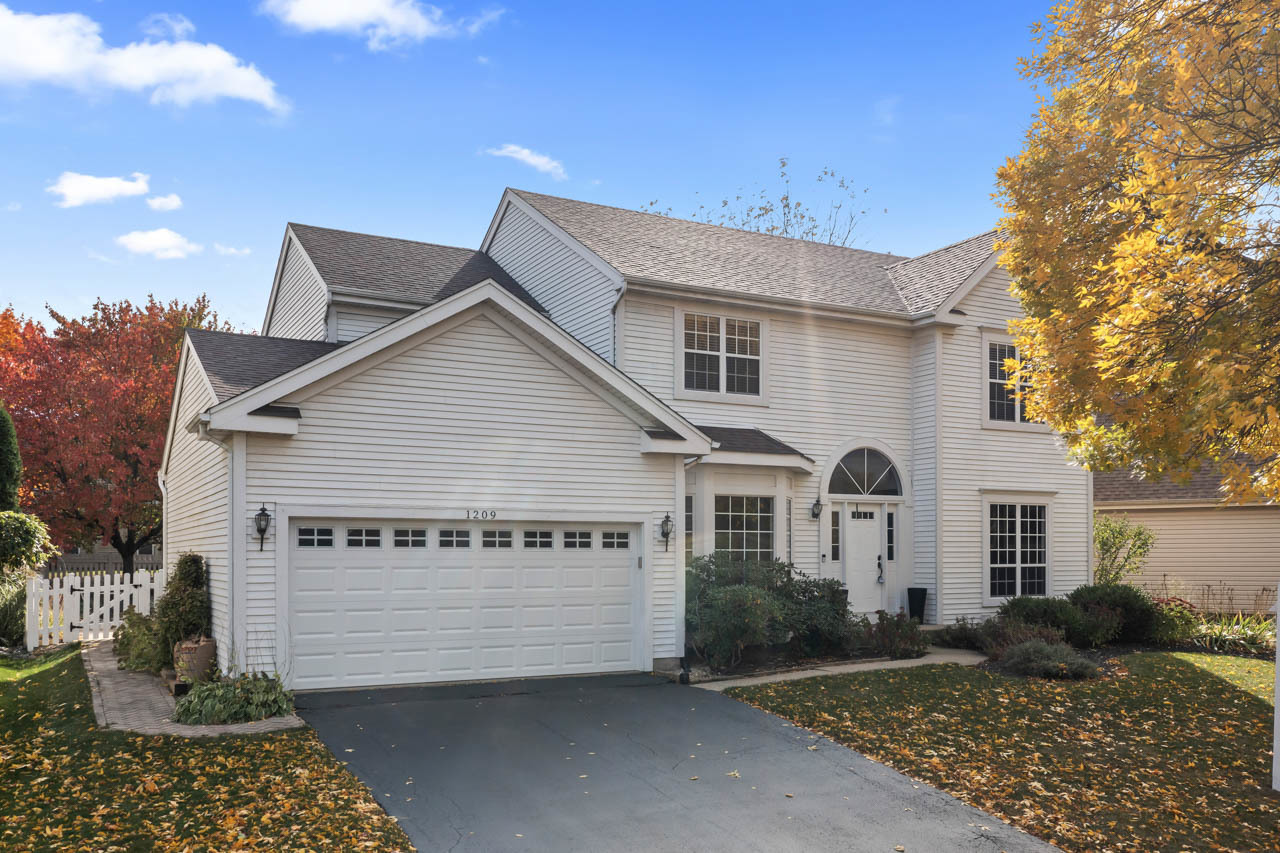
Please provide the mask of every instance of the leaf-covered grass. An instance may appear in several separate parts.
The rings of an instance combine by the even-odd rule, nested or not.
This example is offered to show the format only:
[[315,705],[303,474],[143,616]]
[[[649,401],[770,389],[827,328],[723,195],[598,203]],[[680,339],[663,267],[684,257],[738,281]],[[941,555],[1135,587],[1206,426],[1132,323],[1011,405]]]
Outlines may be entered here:
[[0,662],[0,850],[287,850],[314,849],[383,851],[413,849],[404,833],[380,808],[366,788],[337,762],[310,729],[254,736],[199,739],[138,735],[96,729],[84,670],[75,648],[34,661]]
[[1280,850],[1280,795],[1270,790],[1273,708],[1270,698],[1274,664],[1267,660],[1198,654],[1136,653],[1122,658],[1127,674],[1097,681],[1064,683],[1014,678],[984,670],[948,665],[861,673],[730,689],[727,693],[825,735],[1072,851],[1219,850]]

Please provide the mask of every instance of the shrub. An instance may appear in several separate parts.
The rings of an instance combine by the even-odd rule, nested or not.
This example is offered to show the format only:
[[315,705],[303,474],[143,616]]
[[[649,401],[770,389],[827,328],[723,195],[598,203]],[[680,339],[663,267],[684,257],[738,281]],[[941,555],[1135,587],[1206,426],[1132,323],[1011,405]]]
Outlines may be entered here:
[[1118,639],[1123,622],[1123,615],[1119,609],[1100,604],[1089,604],[1081,608],[1082,620],[1079,629],[1070,639],[1072,645],[1081,648],[1097,648]]
[[928,637],[931,644],[943,647],[968,649],[981,651],[983,647],[983,627],[991,620],[983,621],[971,620],[961,615],[955,622],[930,633]]
[[0,404],[0,511],[19,511],[18,490],[22,475],[22,465],[16,433],[11,417],[4,406]]
[[40,566],[59,553],[50,538],[46,525],[36,516],[13,511],[0,511],[0,571],[33,569]]
[[1155,535],[1149,528],[1123,517],[1094,513],[1094,543],[1095,557],[1094,580],[1097,585],[1113,585],[1122,583],[1126,576],[1140,572],[1155,541]]
[[1156,618],[1156,609],[1150,597],[1140,588],[1122,584],[1097,584],[1078,588],[1068,595],[1068,600],[1084,611],[1092,607],[1104,607],[1116,610],[1120,615],[1120,624],[1116,640],[1127,643],[1148,643],[1153,641]]
[[1007,649],[998,665],[1004,671],[1021,676],[1054,679],[1079,679],[1097,677],[1097,666],[1064,644],[1047,642],[1037,639],[1032,639]]
[[174,718],[177,722],[202,725],[248,722],[290,713],[294,710],[292,693],[284,689],[277,678],[259,673],[242,675],[232,679],[196,683],[176,704]]
[[901,611],[894,615],[880,609],[876,614],[876,622],[872,622],[863,615],[849,621],[843,644],[846,651],[852,654],[868,652],[874,655],[898,659],[920,657],[927,653],[928,642],[919,624]]
[[1192,643],[1210,651],[1240,654],[1262,654],[1275,651],[1276,645],[1276,622],[1265,614],[1238,614],[1231,615],[1202,616]]
[[976,648],[995,661],[1001,659],[1010,648],[1032,640],[1039,640],[1052,644],[1063,644],[1064,634],[1060,629],[1043,625],[1029,624],[1015,619],[996,616],[982,623],[978,634],[979,644]]
[[185,553],[180,556],[177,562],[173,573],[165,586],[171,585],[197,588],[207,588],[207,573],[204,558],[197,554],[191,553]]
[[208,594],[205,589],[168,583],[164,593],[155,605],[155,619],[159,627],[160,640],[168,650],[166,665],[172,664],[172,648],[178,641],[208,635],[211,625],[211,608]]
[[183,554],[166,582],[164,592],[156,601],[152,615],[146,618],[131,609],[124,616],[124,620],[114,634],[117,659],[124,668],[156,672],[173,665],[173,647],[178,641],[208,635],[211,629],[212,615],[203,557],[193,554]]
[[5,573],[0,572],[0,646],[22,646],[25,642],[26,618],[26,592],[27,580],[25,574],[13,572]]
[[999,609],[999,615],[1029,625],[1038,625],[1057,629],[1062,632],[1066,640],[1073,644],[1084,639],[1090,632],[1087,628],[1083,612],[1068,600],[1061,598],[1034,596],[1019,596],[1007,600]]
[[1156,612],[1152,637],[1153,642],[1164,645],[1176,645],[1190,642],[1196,636],[1200,621],[1199,613],[1192,603],[1182,598],[1172,597],[1152,599]]
[[772,645],[785,642],[789,635],[783,604],[775,594],[760,587],[739,585],[712,588],[704,594],[699,611],[699,617],[692,638],[694,648],[704,656],[712,667],[719,669],[729,668],[739,662],[743,651],[749,647]]
[[782,588],[784,616],[790,634],[800,653],[810,656],[828,653],[842,646],[849,619],[847,592],[839,581],[831,578],[815,579],[799,576],[793,578]]
[[115,652],[119,665],[124,669],[157,673],[172,662],[172,645],[165,647],[159,622],[154,617],[144,616],[131,607],[123,614],[122,623],[114,630]]

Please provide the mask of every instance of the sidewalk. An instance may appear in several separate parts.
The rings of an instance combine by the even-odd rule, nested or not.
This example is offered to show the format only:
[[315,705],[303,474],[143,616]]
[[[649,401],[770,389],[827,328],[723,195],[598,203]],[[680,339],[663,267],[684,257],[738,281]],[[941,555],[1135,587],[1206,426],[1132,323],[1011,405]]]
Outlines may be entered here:
[[96,723],[100,728],[125,730],[145,734],[201,737],[263,733],[299,727],[305,724],[295,714],[247,723],[202,726],[177,723],[172,720],[175,702],[160,680],[148,673],[119,670],[110,639],[81,644],[81,656],[90,685]]
[[878,670],[907,668],[937,664],[956,664],[966,666],[973,666],[987,659],[985,655],[971,650],[931,647],[928,653],[921,658],[856,662],[823,665],[805,669],[767,675],[751,676],[734,679],[697,683],[690,686],[719,693],[730,687],[747,686],[768,683],[797,680],[819,676]]

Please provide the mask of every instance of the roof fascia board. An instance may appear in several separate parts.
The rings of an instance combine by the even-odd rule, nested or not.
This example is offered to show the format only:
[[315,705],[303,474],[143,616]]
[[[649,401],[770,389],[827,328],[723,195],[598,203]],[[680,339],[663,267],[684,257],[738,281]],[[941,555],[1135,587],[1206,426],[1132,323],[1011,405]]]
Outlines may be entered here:
[[625,286],[625,280],[620,272],[566,231],[507,187],[499,207],[499,212],[481,244],[481,251],[487,254],[492,241],[509,207],[515,207],[527,215],[621,288]]
[[215,431],[261,433],[280,435],[296,435],[299,430],[299,419],[266,415],[245,414],[230,418],[220,417],[210,421],[210,429]]
[[1112,501],[1095,501],[1094,505],[1097,510],[1137,510],[1160,509],[1195,509],[1199,508],[1224,509],[1239,507],[1264,507],[1268,505],[1261,503],[1230,504],[1223,501],[1213,501],[1197,500],[1191,501],[1157,500],[1144,501],[1134,500]]
[[993,251],[947,299],[933,312],[935,316],[945,316],[953,309],[995,268],[998,263],[1001,253]]
[[383,297],[371,297],[355,291],[336,288],[329,288],[331,296],[331,303],[359,307],[373,307],[410,310],[415,311],[423,307],[426,303],[392,299]]
[[699,464],[734,465],[740,466],[784,468],[804,473],[814,473],[814,462],[798,454],[783,454],[713,450],[698,460]]
[[632,295],[649,294],[693,301],[712,302],[733,306],[748,306],[792,313],[833,317],[901,328],[912,325],[909,315],[846,308],[830,303],[822,303],[779,297],[748,296],[736,292],[632,277],[626,280]]

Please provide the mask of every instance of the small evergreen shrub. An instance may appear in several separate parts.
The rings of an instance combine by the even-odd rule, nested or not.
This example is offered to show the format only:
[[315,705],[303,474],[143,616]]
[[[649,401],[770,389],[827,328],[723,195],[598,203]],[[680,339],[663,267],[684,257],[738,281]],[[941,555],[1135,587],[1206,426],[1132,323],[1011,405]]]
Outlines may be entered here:
[[841,647],[850,616],[847,603],[847,592],[839,581],[833,578],[815,579],[798,576],[792,579],[782,588],[784,613],[788,629],[800,655],[815,656],[829,653]]
[[52,542],[46,525],[36,516],[14,511],[0,511],[0,571],[23,571],[40,567],[59,552]]
[[189,691],[176,702],[174,718],[179,723],[203,725],[249,722],[291,713],[294,709],[292,692],[285,690],[276,677],[257,673],[242,675],[234,679],[194,683]]
[[1156,610],[1152,639],[1155,643],[1163,645],[1178,645],[1191,642],[1196,635],[1200,622],[1200,615],[1196,607],[1190,602],[1182,598],[1171,597],[1152,599]]
[[22,477],[22,465],[16,431],[10,415],[5,407],[0,403],[0,512],[15,512],[19,511],[18,492]]
[[1033,639],[1011,647],[1004,654],[998,665],[1003,671],[1022,676],[1052,679],[1080,679],[1096,677],[1098,673],[1097,666],[1064,644],[1047,643],[1043,640]]
[[1105,607],[1118,611],[1120,615],[1120,625],[1116,638],[1119,642],[1140,644],[1153,642],[1156,618],[1156,609],[1150,597],[1142,589],[1124,584],[1096,584],[1077,588],[1068,596],[1068,600],[1083,610],[1093,607]]
[[705,593],[692,642],[695,649],[704,656],[712,667],[723,670],[740,662],[743,651],[748,647],[773,645],[785,642],[789,636],[784,607],[777,595],[760,587],[738,585],[712,588]]
[[929,643],[919,625],[902,611],[892,615],[882,609],[876,613],[876,622],[871,622],[865,615],[850,619],[843,645],[848,654],[867,654],[898,659],[920,657],[927,653]]
[[967,649],[981,651],[983,647],[983,628],[990,620],[983,621],[973,620],[961,615],[955,622],[930,633],[927,638],[934,645],[949,648]]
[[1009,599],[1001,605],[998,612],[1000,616],[1030,625],[1039,625],[1061,630],[1068,642],[1074,643],[1086,633],[1084,615],[1079,608],[1066,599],[1053,597],[1033,596],[1019,596]]
[[1117,638],[1123,623],[1123,616],[1120,610],[1100,604],[1089,604],[1081,608],[1082,620],[1078,630],[1071,639],[1071,644],[1080,648],[1095,648],[1108,644]]
[[131,607],[123,615],[122,621],[113,632],[117,660],[120,667],[128,670],[149,672],[157,674],[172,662],[172,645],[165,647],[159,622],[156,618],[142,615]]
[[25,642],[26,618],[26,595],[27,579],[25,574],[16,572],[0,573],[0,646],[22,646]]

